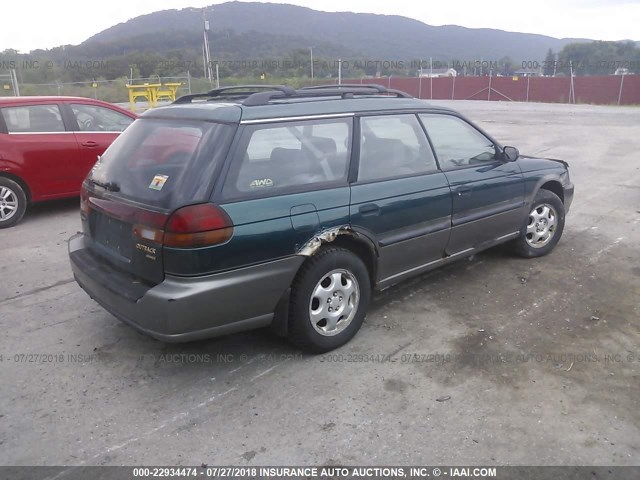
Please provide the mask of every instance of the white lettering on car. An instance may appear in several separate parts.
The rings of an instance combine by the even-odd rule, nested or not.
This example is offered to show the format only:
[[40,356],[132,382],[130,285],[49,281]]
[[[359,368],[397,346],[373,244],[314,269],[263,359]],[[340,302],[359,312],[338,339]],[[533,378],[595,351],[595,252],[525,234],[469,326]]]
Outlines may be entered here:
[[139,243],[136,244],[136,249],[146,253],[145,257],[152,260],[156,260],[156,248],[150,247],[146,245]]
[[266,179],[261,179],[253,180],[250,185],[250,187],[254,188],[259,187],[272,187],[273,185],[273,180],[268,178],[264,178]]

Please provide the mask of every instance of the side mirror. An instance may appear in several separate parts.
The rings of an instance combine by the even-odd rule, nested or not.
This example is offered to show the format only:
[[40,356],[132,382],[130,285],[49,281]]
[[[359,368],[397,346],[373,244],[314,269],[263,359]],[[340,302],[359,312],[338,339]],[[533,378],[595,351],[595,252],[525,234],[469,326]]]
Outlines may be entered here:
[[503,157],[505,161],[509,161],[510,162],[515,161],[517,160],[519,156],[519,152],[517,148],[510,146],[505,146],[503,149]]

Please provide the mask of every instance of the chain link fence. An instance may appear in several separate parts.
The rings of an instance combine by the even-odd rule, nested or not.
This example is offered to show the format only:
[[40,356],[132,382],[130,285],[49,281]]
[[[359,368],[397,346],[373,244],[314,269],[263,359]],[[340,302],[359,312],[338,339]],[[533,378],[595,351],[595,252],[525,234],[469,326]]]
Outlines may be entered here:
[[420,99],[508,101],[609,105],[640,105],[640,75],[624,75],[559,77],[477,76],[442,77],[438,78],[394,77],[345,79],[343,83],[379,84],[385,87],[402,90]]
[[[376,83],[386,87],[403,90],[418,98],[429,99],[461,99],[558,103],[582,103],[620,105],[640,105],[640,75],[621,75],[570,77],[530,77],[468,76],[436,78],[394,77],[343,79],[343,83]],[[129,106],[127,84],[181,83],[176,97],[194,92],[204,92],[216,86],[206,79],[192,77],[187,73],[183,76],[139,78],[130,79],[125,77],[113,80],[101,80],[77,82],[60,82],[36,84],[19,83],[19,95],[72,96],[88,97]],[[337,83],[336,79],[314,82],[308,79],[272,78],[268,81],[248,77],[226,79],[225,85],[242,84],[284,83],[297,87],[311,83]],[[0,78],[0,96],[14,96],[14,85],[6,79]],[[135,105],[138,112],[148,107],[143,103]]]
[[[130,79],[125,77],[112,80],[99,80],[76,82],[60,82],[35,84],[31,83],[19,83],[19,94],[25,96],[74,96],[92,98],[112,103],[128,103],[128,91],[126,85],[142,85],[146,83],[153,84],[179,83],[182,85],[178,88],[177,96],[188,94],[194,91],[203,91],[211,87],[209,82],[203,79],[194,79],[188,74],[183,76],[139,78]],[[14,86],[0,79],[0,96],[15,96]]]

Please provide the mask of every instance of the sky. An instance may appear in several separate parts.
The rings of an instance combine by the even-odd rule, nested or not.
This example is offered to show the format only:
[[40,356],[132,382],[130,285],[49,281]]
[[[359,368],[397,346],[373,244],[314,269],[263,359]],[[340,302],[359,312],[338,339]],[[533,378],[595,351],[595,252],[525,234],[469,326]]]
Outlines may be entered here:
[[[587,38],[599,40],[613,40],[632,39],[640,42],[640,0],[538,0],[528,1],[470,0],[420,2],[416,0],[369,1],[343,0],[291,0],[271,3],[288,3],[325,11],[348,11],[408,16],[432,25],[458,25],[473,28],[493,28],[511,31],[542,34],[556,37]],[[95,34],[111,26],[137,16],[160,10],[200,7],[223,2],[212,0],[121,0],[96,1],[58,0],[50,2],[22,1],[5,1],[1,9],[3,21],[0,30],[0,52],[10,47],[25,52],[38,48],[45,49],[67,44],[78,44]]]

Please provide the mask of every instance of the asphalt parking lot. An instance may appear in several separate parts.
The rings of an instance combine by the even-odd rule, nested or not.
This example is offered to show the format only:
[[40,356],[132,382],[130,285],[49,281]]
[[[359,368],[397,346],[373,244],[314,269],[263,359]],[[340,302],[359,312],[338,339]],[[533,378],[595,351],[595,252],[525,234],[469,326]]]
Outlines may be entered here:
[[67,239],[79,229],[78,200],[36,206],[16,228],[0,230],[0,465],[126,465],[139,464],[292,465],[476,464],[515,465],[634,465],[640,462],[640,212],[640,108],[457,101],[440,103],[459,109],[507,145],[517,146],[522,153],[568,160],[576,194],[561,242],[550,256],[529,261],[513,257],[503,248],[494,249],[378,293],[363,328],[351,343],[325,356],[305,355],[263,330],[184,345],[167,345],[142,336],[101,309],[73,281],[67,257]]

